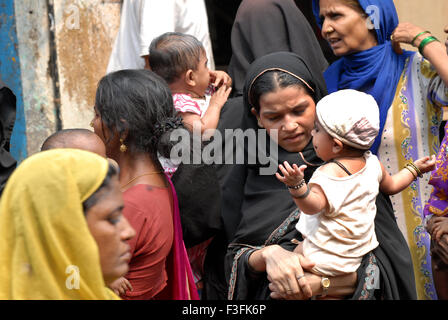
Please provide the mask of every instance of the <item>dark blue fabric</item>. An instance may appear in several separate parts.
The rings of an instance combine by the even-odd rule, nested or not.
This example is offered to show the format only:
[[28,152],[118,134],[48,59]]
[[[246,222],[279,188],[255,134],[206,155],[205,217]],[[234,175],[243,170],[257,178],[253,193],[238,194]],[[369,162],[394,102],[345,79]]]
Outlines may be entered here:
[[[415,53],[411,51],[405,51],[400,55],[394,52],[390,38],[392,33],[398,25],[398,17],[395,6],[392,0],[359,0],[360,5],[371,19],[376,31],[378,45],[370,49],[364,51],[351,54],[342,57],[334,63],[325,71],[324,75],[329,93],[343,89],[355,89],[372,95],[376,100],[380,109],[380,132],[371,148],[372,153],[377,154],[389,107],[391,106],[399,80],[405,65],[406,59]],[[318,24],[322,27],[322,22],[319,16],[319,0],[313,0],[313,11]]]

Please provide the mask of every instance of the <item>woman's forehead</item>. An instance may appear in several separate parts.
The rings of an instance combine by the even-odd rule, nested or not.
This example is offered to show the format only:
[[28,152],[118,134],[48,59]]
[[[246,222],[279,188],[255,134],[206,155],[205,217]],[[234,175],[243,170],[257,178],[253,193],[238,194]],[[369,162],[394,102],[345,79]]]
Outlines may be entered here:
[[303,87],[295,85],[283,88],[278,88],[277,90],[263,94],[260,98],[260,108],[265,108],[274,109],[279,108],[283,106],[287,106],[294,107],[310,99],[312,99]]

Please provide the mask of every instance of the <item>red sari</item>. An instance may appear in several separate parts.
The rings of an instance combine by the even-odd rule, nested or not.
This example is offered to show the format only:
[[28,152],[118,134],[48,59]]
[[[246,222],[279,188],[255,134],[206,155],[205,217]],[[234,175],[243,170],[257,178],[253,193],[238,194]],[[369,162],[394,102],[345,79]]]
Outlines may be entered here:
[[183,240],[177,196],[170,179],[167,177],[171,189],[158,187],[142,184],[137,185],[127,190],[123,194],[125,204],[124,215],[136,231],[136,236],[129,241],[131,248],[132,256],[129,266],[129,272],[125,276],[133,286],[133,291],[127,291],[123,299],[142,300],[156,299],[161,300],[198,300],[199,298],[194,282],[190,265]]

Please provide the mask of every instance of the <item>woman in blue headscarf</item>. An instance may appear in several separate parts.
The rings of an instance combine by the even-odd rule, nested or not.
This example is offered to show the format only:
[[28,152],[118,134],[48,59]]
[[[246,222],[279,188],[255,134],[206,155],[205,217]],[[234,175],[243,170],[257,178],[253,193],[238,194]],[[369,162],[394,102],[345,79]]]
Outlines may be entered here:
[[[313,11],[321,27],[322,35],[329,43],[335,55],[341,57],[326,70],[324,75],[329,93],[342,89],[356,89],[373,95],[377,101],[380,109],[380,133],[371,149],[385,165],[389,172],[394,172],[404,167],[406,163],[428,154],[436,154],[439,146],[439,128],[442,118],[442,106],[448,106],[448,58],[444,46],[433,37],[431,33],[409,23],[399,24],[396,10],[392,0],[313,0]],[[429,249],[430,239],[424,228],[422,211],[431,191],[427,177],[414,181],[410,187],[401,193],[391,197],[398,224],[409,246],[414,266],[417,294],[419,299],[432,299],[436,298],[431,272]],[[401,50],[399,43],[412,44],[419,52]]]

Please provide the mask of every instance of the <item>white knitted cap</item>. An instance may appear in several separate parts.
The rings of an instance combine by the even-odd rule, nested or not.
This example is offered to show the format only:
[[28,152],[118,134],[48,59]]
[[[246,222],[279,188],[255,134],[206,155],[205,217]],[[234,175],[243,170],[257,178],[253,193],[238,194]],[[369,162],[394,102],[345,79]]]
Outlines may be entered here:
[[345,89],[330,94],[321,99],[316,106],[316,114],[319,122],[328,134],[348,145],[359,149],[366,150],[370,148],[379,132],[379,108],[377,103],[371,95],[358,91],[350,89]]

